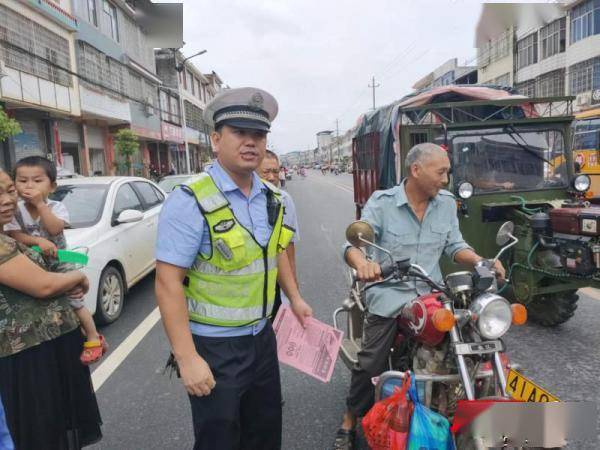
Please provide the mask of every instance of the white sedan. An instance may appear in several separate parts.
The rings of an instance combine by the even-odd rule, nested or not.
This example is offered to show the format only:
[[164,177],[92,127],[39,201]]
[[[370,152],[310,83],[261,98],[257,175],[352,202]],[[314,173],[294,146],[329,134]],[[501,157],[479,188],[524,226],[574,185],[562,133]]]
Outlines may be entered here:
[[113,322],[120,316],[123,306],[124,296],[128,289],[153,270],[155,266],[155,246],[158,216],[166,196],[164,192],[155,184],[144,178],[132,177],[89,177],[58,180],[58,187],[50,198],[63,202],[69,212],[72,227],[64,231],[69,249],[88,248],[89,263],[83,270],[90,280],[90,290],[85,299],[85,305],[95,316],[96,322],[104,324]]

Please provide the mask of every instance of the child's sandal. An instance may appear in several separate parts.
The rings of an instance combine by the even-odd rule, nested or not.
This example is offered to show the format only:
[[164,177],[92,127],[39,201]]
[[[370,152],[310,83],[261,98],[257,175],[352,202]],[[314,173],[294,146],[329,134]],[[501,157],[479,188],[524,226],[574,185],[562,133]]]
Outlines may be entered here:
[[108,350],[108,346],[103,336],[100,334],[99,340],[89,341],[84,342],[84,349],[80,357],[81,362],[85,365],[89,365],[99,361],[106,352]]

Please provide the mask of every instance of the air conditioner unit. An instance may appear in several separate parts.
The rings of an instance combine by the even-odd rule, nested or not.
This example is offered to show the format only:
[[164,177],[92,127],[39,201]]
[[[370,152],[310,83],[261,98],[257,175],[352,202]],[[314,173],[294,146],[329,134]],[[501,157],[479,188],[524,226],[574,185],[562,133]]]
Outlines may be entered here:
[[576,102],[577,106],[585,106],[590,104],[591,98],[590,94],[588,93],[583,93],[576,96]]

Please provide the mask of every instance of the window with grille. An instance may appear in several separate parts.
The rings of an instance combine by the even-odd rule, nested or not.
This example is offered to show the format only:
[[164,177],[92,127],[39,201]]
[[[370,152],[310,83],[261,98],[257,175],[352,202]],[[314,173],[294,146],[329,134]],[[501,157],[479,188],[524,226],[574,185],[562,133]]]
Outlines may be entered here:
[[124,65],[116,60],[109,57],[88,44],[78,40],[79,53],[78,51],[78,68],[79,72],[82,76],[82,83],[89,87],[97,89],[106,89],[108,94],[119,96],[127,95],[128,91],[128,81],[127,76],[128,72]]
[[560,69],[542,75],[537,78],[536,93],[537,97],[550,97],[563,96],[565,93],[565,69]]
[[7,66],[65,86],[72,86],[72,78],[67,71],[71,69],[71,62],[68,41],[60,36],[50,31],[41,25],[14,11],[0,4],[0,57]]
[[497,37],[485,43],[482,47],[478,48],[478,67],[483,67],[487,65],[510,55],[510,42],[511,30],[506,30]]
[[129,96],[139,101],[143,100],[142,77],[136,74],[135,72],[129,71]]
[[197,130],[203,130],[202,110],[198,107],[190,102],[186,101],[185,103],[186,123],[187,127]]
[[590,91],[595,86],[600,86],[600,57],[596,57],[571,66],[569,68],[570,90],[570,95],[576,95],[580,93]]
[[538,43],[537,39],[538,35],[537,32],[535,32],[522,39],[517,42],[517,68],[520,69],[529,65],[537,63],[538,59]]
[[515,87],[519,94],[529,97],[535,97],[536,95],[536,81],[534,80],[527,80],[527,81],[519,83],[516,84]]
[[572,44],[595,34],[600,34],[600,0],[588,0],[573,8],[570,15],[571,25],[570,31],[571,41]]
[[494,84],[498,85],[499,86],[509,86],[511,85],[510,80],[510,73],[506,73],[498,77],[494,80]]
[[561,18],[543,27],[540,31],[541,54],[539,59],[544,59],[554,55],[565,51],[566,39],[566,18]]

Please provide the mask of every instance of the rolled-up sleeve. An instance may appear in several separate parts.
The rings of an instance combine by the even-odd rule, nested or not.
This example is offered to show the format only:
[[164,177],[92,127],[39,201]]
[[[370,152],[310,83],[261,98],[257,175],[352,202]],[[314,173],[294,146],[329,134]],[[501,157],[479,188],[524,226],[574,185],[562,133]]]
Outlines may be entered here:
[[[381,235],[382,223],[381,213],[380,206],[377,200],[373,194],[365,205],[362,211],[360,220],[369,223],[373,228],[375,235],[375,241],[377,242],[380,235]],[[347,240],[342,246],[342,257],[345,261],[346,252],[353,246]]]
[[455,255],[460,251],[466,249],[473,249],[469,245],[463,238],[462,234],[460,230],[459,223],[454,201],[452,201],[451,210],[452,210],[450,214],[452,218],[451,221],[451,228],[448,234],[448,236],[444,250],[445,255],[450,258],[454,261]]
[[201,214],[195,198],[180,189],[176,189],[171,193],[163,206],[159,217],[156,248],[156,260],[184,268],[188,268],[192,266],[199,252],[204,232],[204,218]]

